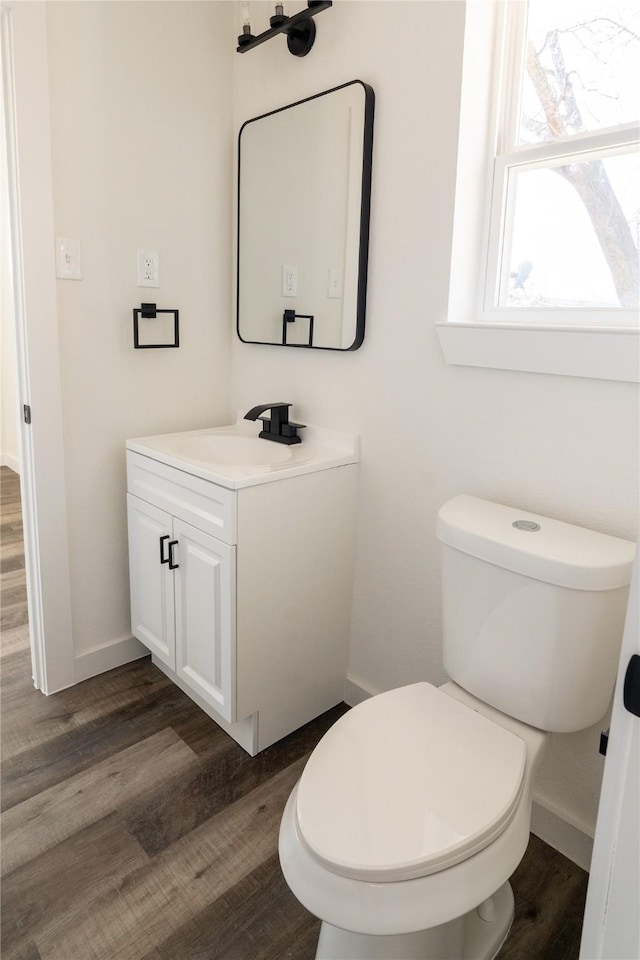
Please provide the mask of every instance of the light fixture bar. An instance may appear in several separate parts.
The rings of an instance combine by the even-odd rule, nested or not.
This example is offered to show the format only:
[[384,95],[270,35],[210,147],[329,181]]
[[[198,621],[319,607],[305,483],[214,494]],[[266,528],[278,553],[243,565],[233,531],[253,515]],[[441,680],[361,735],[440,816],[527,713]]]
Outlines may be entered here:
[[[310,19],[332,6],[332,0],[320,0],[316,3],[312,1],[307,8],[285,19],[281,24],[258,35],[249,42],[238,46],[236,52],[244,53],[265,42],[278,34],[284,33],[288,35],[288,45],[290,50],[294,55],[303,56],[311,49],[315,35],[315,26]],[[299,48],[299,52],[293,48]]]

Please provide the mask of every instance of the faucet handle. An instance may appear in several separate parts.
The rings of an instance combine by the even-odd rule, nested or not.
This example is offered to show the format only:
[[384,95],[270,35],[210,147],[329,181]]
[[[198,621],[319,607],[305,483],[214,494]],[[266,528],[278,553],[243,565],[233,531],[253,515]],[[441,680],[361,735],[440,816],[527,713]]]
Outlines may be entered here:
[[300,442],[301,438],[297,436],[297,430],[305,428],[305,424],[290,421],[287,423],[281,425],[281,433],[283,437],[291,437],[298,438],[290,442]]

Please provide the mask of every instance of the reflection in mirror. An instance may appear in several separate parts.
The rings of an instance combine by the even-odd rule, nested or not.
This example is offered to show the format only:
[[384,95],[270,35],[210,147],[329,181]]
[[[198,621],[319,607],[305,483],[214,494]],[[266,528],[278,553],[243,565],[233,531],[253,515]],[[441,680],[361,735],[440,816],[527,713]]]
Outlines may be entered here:
[[374,102],[373,89],[358,80],[245,122],[239,135],[238,265],[237,334],[245,342],[342,350],[357,350],[364,338]]

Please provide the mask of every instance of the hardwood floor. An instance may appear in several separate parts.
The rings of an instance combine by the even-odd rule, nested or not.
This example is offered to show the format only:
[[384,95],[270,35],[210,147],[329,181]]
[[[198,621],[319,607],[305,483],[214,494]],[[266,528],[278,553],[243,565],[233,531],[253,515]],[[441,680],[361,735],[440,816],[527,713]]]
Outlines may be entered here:
[[[282,808],[314,744],[347,707],[337,707],[252,759],[145,658],[47,698],[34,690],[31,679],[18,477],[5,467],[0,468],[1,491],[2,653],[2,960],[310,960],[314,957],[319,925],[297,902],[282,879],[277,856],[277,834]],[[533,836],[527,854],[512,880],[517,904],[516,920],[499,960],[577,960],[587,874]]]

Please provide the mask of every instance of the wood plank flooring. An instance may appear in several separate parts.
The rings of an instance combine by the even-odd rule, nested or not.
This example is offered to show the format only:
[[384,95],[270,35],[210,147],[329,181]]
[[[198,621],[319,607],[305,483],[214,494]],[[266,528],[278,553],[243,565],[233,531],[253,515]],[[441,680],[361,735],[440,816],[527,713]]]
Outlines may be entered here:
[[[0,470],[1,495],[2,761],[2,959],[12,960],[313,960],[320,923],[298,904],[281,876],[277,852],[277,835],[282,808],[315,743],[347,707],[339,706],[252,759],[145,658],[47,698],[34,690],[31,678],[18,476],[4,466]],[[577,960],[587,874],[533,836],[527,854],[512,880],[516,901],[516,921],[498,960]]]

